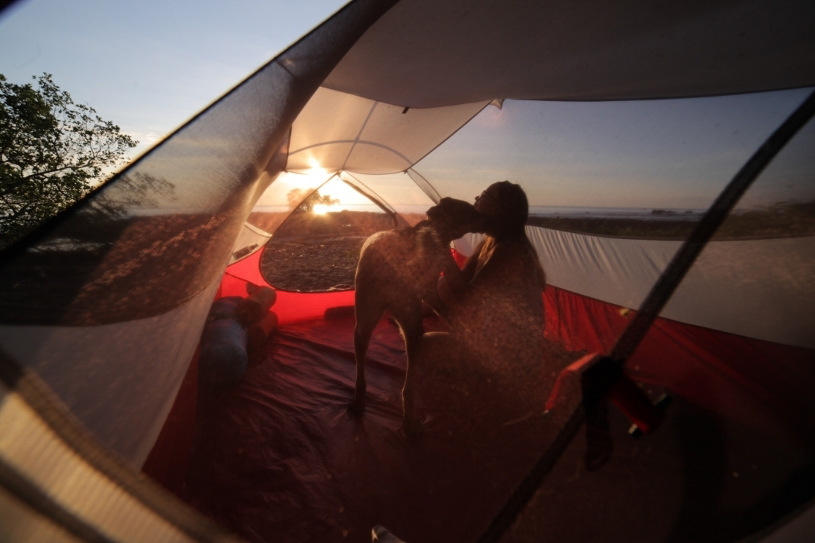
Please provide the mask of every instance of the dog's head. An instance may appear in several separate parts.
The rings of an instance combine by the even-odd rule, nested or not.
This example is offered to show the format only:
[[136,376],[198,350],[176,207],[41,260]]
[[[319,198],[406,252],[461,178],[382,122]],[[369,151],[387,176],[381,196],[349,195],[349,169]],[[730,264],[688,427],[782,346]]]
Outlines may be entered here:
[[428,209],[426,213],[432,225],[447,242],[460,238],[468,232],[483,232],[485,220],[484,216],[478,212],[472,204],[461,200],[445,197],[440,200],[438,204]]

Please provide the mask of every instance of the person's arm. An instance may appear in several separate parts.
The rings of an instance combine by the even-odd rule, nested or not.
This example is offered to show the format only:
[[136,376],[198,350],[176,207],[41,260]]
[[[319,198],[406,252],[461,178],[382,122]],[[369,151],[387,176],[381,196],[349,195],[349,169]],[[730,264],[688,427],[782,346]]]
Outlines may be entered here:
[[485,242],[483,240],[475,249],[465,263],[462,269],[450,273],[446,273],[439,278],[437,285],[437,292],[446,309],[450,309],[456,305],[467,296],[468,286],[474,275],[478,267],[481,250]]
[[[459,292],[464,283],[462,272],[448,248],[440,248],[440,250],[433,260],[433,269],[441,271],[434,287],[431,292],[426,292],[422,295],[426,297],[424,301],[432,308],[441,314],[446,314],[450,303],[454,303],[453,296],[448,295],[449,291]],[[421,269],[420,273],[426,271]]]
[[522,275],[524,258],[520,248],[515,242],[500,242],[486,248],[479,253],[479,260],[474,267],[468,283],[469,291],[477,291],[483,288],[491,290],[521,279]]

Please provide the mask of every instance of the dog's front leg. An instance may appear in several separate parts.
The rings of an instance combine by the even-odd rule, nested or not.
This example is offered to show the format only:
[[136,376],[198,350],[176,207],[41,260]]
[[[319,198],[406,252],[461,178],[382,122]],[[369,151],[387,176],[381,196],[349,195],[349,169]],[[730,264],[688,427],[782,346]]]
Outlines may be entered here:
[[364,368],[368,345],[372,331],[367,328],[360,325],[359,320],[355,326],[354,335],[354,344],[356,368],[356,374],[353,399],[349,407],[350,411],[355,415],[359,416],[364,412],[365,406],[366,382]]
[[406,433],[410,436],[416,436],[422,433],[422,424],[414,413],[414,395],[416,376],[416,370],[421,354],[421,347],[423,331],[421,317],[421,307],[417,304],[414,318],[408,319],[402,325],[402,330],[405,340],[407,359],[406,375],[402,392],[403,414],[403,426]]
[[365,285],[360,284],[357,288],[355,303],[354,347],[356,368],[356,375],[353,399],[349,408],[353,415],[360,415],[365,411],[366,394],[365,363],[370,340],[376,325],[384,313],[384,308],[376,302],[376,298],[371,296]]

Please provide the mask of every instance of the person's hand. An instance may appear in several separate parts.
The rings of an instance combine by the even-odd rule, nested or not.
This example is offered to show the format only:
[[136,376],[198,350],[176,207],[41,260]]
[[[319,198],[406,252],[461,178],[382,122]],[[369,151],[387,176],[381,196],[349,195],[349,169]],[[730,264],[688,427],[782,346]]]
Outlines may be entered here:
[[463,276],[459,274],[457,277],[451,278],[446,275],[441,275],[438,280],[437,285],[437,292],[442,302],[446,308],[451,308],[458,304],[465,294],[466,286],[463,282],[462,278]]
[[443,305],[442,309],[445,313],[447,308],[455,305],[456,301],[454,294],[450,288],[449,283],[445,276],[441,275],[437,282],[437,293]]

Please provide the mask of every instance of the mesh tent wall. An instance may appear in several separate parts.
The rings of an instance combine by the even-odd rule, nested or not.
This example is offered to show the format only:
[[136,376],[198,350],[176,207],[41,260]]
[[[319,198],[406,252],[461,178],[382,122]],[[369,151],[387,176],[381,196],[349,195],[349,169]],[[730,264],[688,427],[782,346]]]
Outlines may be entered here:
[[[3,530],[12,541],[43,537],[150,540],[223,539],[225,535],[182,505],[167,507],[167,496],[136,474],[156,440],[194,352],[206,314],[219,283],[233,243],[256,194],[261,173],[280,164],[273,159],[298,111],[358,35],[389,6],[385,3],[355,2],[154,148],[130,168],[42,230],[24,245],[13,248],[3,258],[2,348],[4,388],[3,461],[4,485]],[[37,419],[50,439],[35,440],[30,419]],[[154,199],[157,186],[170,187],[171,195]],[[49,406],[66,416],[48,417]],[[77,500],[71,488],[86,498]],[[31,379],[40,385],[22,386]],[[23,440],[30,433],[34,443]]]
[[[197,520],[132,473],[143,465],[166,419],[194,353],[212,297],[239,292],[244,281],[265,282],[256,269],[260,250],[233,262],[232,254],[245,254],[244,224],[255,204],[283,171],[305,171],[316,161],[329,172],[392,174],[408,171],[496,99],[594,101],[690,97],[792,89],[815,85],[815,9],[807,2],[688,3],[681,6],[521,1],[437,2],[426,0],[379,2],[357,0],[271,62],[85,200],[7,252],[0,270],[0,296],[3,306],[0,329],[4,390],[3,417],[18,433],[4,433],[3,466],[7,520],[13,540],[44,530],[85,538],[100,533],[116,538],[119,515],[147,514],[169,524],[170,537],[217,538],[222,534]],[[772,425],[783,419],[798,433],[811,435],[810,369],[778,375],[760,362],[785,357],[795,369],[812,360],[813,245],[810,238],[778,241],[720,242],[710,247],[662,316],[662,341],[645,345],[650,353],[676,342],[684,352],[703,351],[720,377],[749,385],[744,415]],[[530,227],[529,232],[549,273],[551,288],[546,291],[547,331],[576,348],[606,351],[625,323],[617,308],[636,308],[677,247],[677,242],[608,239]],[[77,505],[53,478],[52,454],[71,462],[70,472],[134,496],[101,513]],[[312,295],[281,292],[278,308],[282,321],[318,318],[328,307],[352,304],[352,291]],[[731,280],[758,258],[787,264],[751,277],[749,295]],[[757,359],[756,374],[742,375],[729,364],[717,366],[735,347]],[[29,416],[43,422],[49,445],[28,444]],[[417,185],[432,201],[453,191],[442,180]],[[672,379],[645,363],[637,369],[642,380],[664,383]],[[687,393],[702,403],[718,400],[686,383]],[[33,495],[48,495],[50,506],[35,508]],[[785,283],[784,266],[795,268],[798,277]],[[55,428],[62,424],[78,428],[76,434]],[[42,446],[49,454],[28,454]]]

